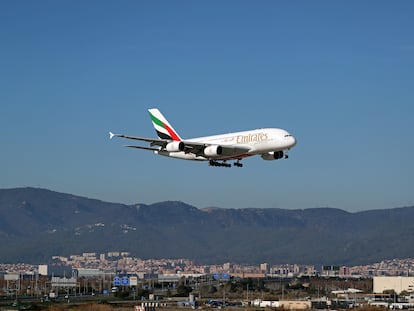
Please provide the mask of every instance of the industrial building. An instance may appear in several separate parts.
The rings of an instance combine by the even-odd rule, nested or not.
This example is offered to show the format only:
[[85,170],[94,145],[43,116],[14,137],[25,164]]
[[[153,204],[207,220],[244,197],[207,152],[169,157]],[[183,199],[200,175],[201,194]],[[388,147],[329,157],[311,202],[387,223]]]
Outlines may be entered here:
[[373,293],[382,293],[388,290],[393,290],[397,295],[404,291],[411,293],[414,293],[414,277],[410,277],[396,276],[397,277],[389,276],[383,276],[379,277],[373,277]]

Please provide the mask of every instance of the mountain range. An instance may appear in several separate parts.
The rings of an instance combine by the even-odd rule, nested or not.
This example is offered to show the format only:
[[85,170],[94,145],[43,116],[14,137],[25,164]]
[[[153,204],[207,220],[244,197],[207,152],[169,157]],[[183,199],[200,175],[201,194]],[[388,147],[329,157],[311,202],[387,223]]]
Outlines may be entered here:
[[414,206],[381,210],[372,210],[352,213],[332,208],[315,208],[295,210],[267,208],[232,209],[220,208],[208,208],[202,209],[177,201],[162,202],[149,205],[143,204],[128,205],[112,203],[36,188],[0,189],[0,263],[10,262],[41,263],[49,262],[54,255],[64,256],[86,252],[126,251],[139,258],[189,258],[201,263],[217,264],[227,262],[255,264],[259,263],[338,264],[350,265],[365,264],[386,259],[414,257]]

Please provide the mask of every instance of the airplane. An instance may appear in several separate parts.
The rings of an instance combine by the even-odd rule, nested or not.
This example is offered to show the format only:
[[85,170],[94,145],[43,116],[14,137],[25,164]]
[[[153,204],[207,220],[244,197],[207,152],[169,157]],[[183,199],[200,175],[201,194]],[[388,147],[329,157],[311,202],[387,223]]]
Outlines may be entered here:
[[276,160],[284,158],[288,158],[288,151],[297,144],[295,137],[285,130],[276,128],[267,128],[210,136],[188,139],[182,139],[181,137],[157,108],[148,109],[148,111],[153,125],[156,131],[158,138],[150,138],[117,134],[109,132],[110,139],[117,137],[133,140],[143,141],[149,143],[149,147],[133,145],[127,145],[124,147],[134,148],[153,151],[156,154],[169,157],[187,160],[202,161],[208,161],[210,166],[219,167],[232,167],[227,161],[234,161],[233,165],[240,168],[244,165],[240,161],[245,158],[257,155],[260,155],[263,160]]

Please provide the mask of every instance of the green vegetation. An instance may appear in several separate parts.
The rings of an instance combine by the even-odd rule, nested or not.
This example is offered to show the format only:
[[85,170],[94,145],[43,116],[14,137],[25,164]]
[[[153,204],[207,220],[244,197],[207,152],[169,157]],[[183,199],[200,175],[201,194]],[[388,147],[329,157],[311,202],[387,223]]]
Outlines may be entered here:
[[165,202],[149,205],[130,206],[110,203],[34,188],[0,189],[0,244],[5,251],[0,252],[0,262],[48,263],[52,255],[66,256],[87,251],[102,253],[115,248],[128,251],[134,256],[138,255],[142,258],[189,258],[205,264],[229,262],[257,264],[262,263],[333,264],[354,265],[376,262],[389,258],[409,258],[414,252],[414,207],[351,213],[336,209],[322,208],[298,210],[268,209],[215,209],[201,210],[180,202]]

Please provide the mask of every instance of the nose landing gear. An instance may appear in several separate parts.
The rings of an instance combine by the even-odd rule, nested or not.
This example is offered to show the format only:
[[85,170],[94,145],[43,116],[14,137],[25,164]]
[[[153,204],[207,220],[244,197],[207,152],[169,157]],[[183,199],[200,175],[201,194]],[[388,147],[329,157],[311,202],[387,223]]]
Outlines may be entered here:
[[233,163],[234,166],[239,167],[243,167],[243,165],[244,164],[240,163],[240,159]]

